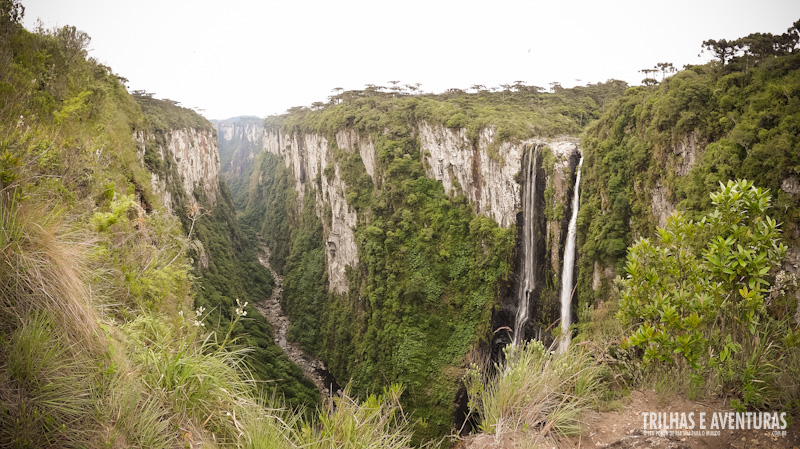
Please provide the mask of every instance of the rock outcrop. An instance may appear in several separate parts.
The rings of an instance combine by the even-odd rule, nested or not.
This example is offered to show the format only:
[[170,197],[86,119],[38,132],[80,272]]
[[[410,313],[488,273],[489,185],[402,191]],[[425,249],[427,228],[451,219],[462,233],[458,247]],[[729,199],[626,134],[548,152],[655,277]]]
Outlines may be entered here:
[[[463,194],[475,205],[476,211],[493,219],[503,227],[508,227],[516,222],[516,213],[520,205],[520,186],[514,176],[519,172],[524,146],[536,144],[532,141],[517,144],[503,143],[499,144],[495,142],[495,128],[486,128],[481,131],[477,145],[473,145],[466,136],[466,130],[462,128],[451,129],[441,125],[433,125],[421,121],[418,126],[421,154],[424,159],[427,176],[442,182],[447,193],[451,195]],[[496,151],[490,154],[490,146]]]
[[[153,189],[169,212],[176,206],[173,192],[168,187],[173,181],[179,183],[190,202],[199,200],[198,195],[201,192],[209,206],[215,205],[219,191],[220,162],[217,140],[213,130],[209,129],[185,128],[181,129],[172,129],[156,133],[136,130],[133,137],[139,145],[140,160],[145,164],[146,154],[151,151],[159,157],[161,169],[151,168]],[[170,178],[176,175],[180,179],[174,180]],[[167,169],[174,165],[175,171]]]
[[426,122],[420,122],[418,128],[421,154],[424,159],[427,176],[442,182],[447,193],[451,195],[464,194],[475,206],[476,212],[488,216],[504,227],[508,227],[516,223],[516,214],[520,207],[520,185],[516,178],[522,159],[525,148],[540,145],[549,147],[559,159],[556,177],[563,176],[566,161],[564,157],[577,151],[577,139],[566,138],[549,140],[535,139],[516,143],[504,142],[497,142],[496,129],[490,126],[480,131],[477,146],[470,142],[463,128],[450,129],[442,125],[432,125]]
[[[348,205],[346,197],[346,187],[339,167],[334,159],[327,139],[317,134],[292,134],[285,137],[280,131],[270,130],[265,133],[264,141],[264,150],[282,157],[287,167],[293,175],[298,196],[298,206],[302,207],[304,195],[311,194],[310,190],[320,188],[315,203],[315,212],[322,222],[324,235],[326,239],[326,254],[329,288],[333,292],[343,294],[347,292],[346,266],[354,267],[358,260],[358,255],[354,232],[357,221],[356,212]],[[349,138],[355,136],[344,131],[337,140],[340,148],[353,152],[356,142],[362,151],[372,151],[374,160],[374,149],[365,141]]]

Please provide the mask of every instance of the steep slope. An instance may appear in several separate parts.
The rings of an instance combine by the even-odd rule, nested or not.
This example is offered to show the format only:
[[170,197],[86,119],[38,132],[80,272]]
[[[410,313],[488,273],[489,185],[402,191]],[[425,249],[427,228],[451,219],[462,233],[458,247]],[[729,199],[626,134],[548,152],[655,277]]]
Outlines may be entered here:
[[[275,283],[270,274],[258,261],[254,236],[248,236],[240,229],[227,185],[221,178],[219,153],[215,129],[201,116],[168,100],[157,100],[147,95],[138,95],[134,97],[141,106],[147,125],[144,129],[135,132],[134,136],[139,146],[139,153],[152,176],[151,180],[153,191],[160,196],[168,211],[173,210],[181,220],[191,242],[189,254],[194,260],[198,283],[193,292],[195,308],[203,307],[210,311],[210,319],[223,328],[235,319],[236,300],[251,304],[271,296]],[[272,339],[270,326],[264,318],[250,309],[252,318],[244,321],[235,330],[234,335],[242,335],[252,352],[246,359],[257,379],[272,382],[291,405],[312,404],[317,401],[317,395],[311,383],[294,364],[289,361]]]
[[[94,447],[130,444],[145,447],[174,447],[196,442],[232,441],[238,438],[238,426],[218,411],[225,408],[240,414],[256,412],[254,384],[248,378],[246,362],[261,379],[281,381],[258,384],[296,404],[316,402],[316,390],[272,343],[267,322],[235,301],[270,294],[270,274],[257,264],[237,226],[227,190],[219,180],[216,137],[210,124],[197,114],[166,101],[128,95],[120,77],[85,54],[89,36],[69,26],[49,31],[27,32],[5,10],[16,2],[4,2],[0,25],[0,287],[0,330],[4,336],[0,351],[0,447]],[[244,342],[257,348],[249,355],[235,349]],[[233,346],[234,336],[248,334]]]

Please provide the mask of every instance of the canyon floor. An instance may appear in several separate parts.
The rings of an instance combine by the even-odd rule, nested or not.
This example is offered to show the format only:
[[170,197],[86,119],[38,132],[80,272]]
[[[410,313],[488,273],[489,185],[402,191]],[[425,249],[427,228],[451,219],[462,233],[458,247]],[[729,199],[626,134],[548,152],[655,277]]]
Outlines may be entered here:
[[272,327],[278,344],[288,356],[290,360],[299,366],[307,377],[313,381],[322,394],[329,394],[330,380],[326,378],[327,371],[324,362],[306,353],[295,343],[288,341],[287,337],[290,321],[284,312],[280,303],[280,299],[282,294],[283,278],[269,263],[270,255],[270,249],[262,243],[258,255],[259,262],[270,271],[275,282],[271,296],[255,304],[255,308],[268,320]]

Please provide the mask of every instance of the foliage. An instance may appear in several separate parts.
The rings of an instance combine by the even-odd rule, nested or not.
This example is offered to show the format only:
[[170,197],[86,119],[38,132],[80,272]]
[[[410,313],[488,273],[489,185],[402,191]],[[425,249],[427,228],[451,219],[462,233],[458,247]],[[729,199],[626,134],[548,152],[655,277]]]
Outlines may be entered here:
[[[180,219],[167,212],[153,193],[149,168],[169,174],[175,171],[174,160],[162,159],[150,147],[143,165],[133,135],[164,123],[211,128],[203,118],[167,105],[167,116],[151,110],[161,103],[153,102],[147,116],[110,69],[85,56],[89,36],[71,26],[31,33],[20,26],[5,27],[0,30],[0,256],[0,395],[0,445],[94,447],[131,443],[143,447],[175,447],[206,425],[223,427],[201,411],[215,410],[217,404],[195,407],[192,403],[199,394],[229,392],[234,403],[251,402],[256,388],[282,395],[293,405],[316,403],[317,390],[272,342],[267,322],[259,316],[244,320],[216,319],[240,343],[256,346],[246,366],[238,361],[242,355],[228,352],[224,341],[211,340],[217,360],[208,359],[207,346],[198,355],[196,342],[185,342],[183,359],[163,340],[144,338],[134,341],[130,326],[147,325],[171,338],[180,326],[177,313],[190,305],[204,272],[194,270],[187,253],[197,257],[204,246],[220,265],[211,267],[214,279],[224,278],[231,283],[218,285],[226,297],[217,307],[231,305],[237,296],[246,301],[270,294],[270,278],[251,253],[233,250],[239,232],[224,187],[219,201],[229,206],[199,220],[190,240]],[[182,359],[179,377],[160,377]],[[193,438],[211,443],[215,437],[201,430]],[[226,318],[235,316],[232,308],[214,313]],[[262,379],[277,383],[249,380],[249,368]],[[182,186],[177,182],[168,188],[184,194]],[[195,396],[181,396],[190,387],[196,387]],[[249,386],[246,394],[238,387],[243,381]],[[171,399],[162,395],[173,387]]]
[[[383,92],[374,88],[361,91],[346,91],[339,94],[324,108],[317,110],[294,108],[287,114],[281,124],[286,130],[311,132],[328,135],[344,128],[353,128],[361,134],[398,130],[397,125],[405,126],[421,121],[439,124],[452,128],[465,128],[469,139],[477,145],[480,132],[487,127],[494,127],[499,141],[518,141],[537,136],[542,137],[578,133],[582,127],[598,117],[610,100],[621,94],[627,86],[623,81],[611,80],[605,83],[565,89],[559,88],[553,93],[542,92],[534,86],[516,85],[513,91],[507,89],[500,92],[480,91],[476,94],[468,94],[457,89],[443,94],[421,94],[413,95]],[[276,125],[272,119],[269,124]]]
[[470,411],[479,417],[479,427],[482,432],[502,437],[509,436],[520,446],[524,442],[545,444],[555,438],[579,434],[581,412],[590,406],[599,393],[599,367],[585,349],[573,346],[568,352],[557,353],[547,349],[539,341],[533,340],[521,346],[509,345],[504,348],[505,364],[496,363],[492,370],[483,369],[473,364],[465,378],[470,404]]
[[[347,203],[359,215],[355,233],[360,263],[348,271],[349,292],[344,297],[327,292],[326,250],[323,239],[330,222],[330,210],[318,210],[320,189],[306,189],[301,206],[293,195],[293,180],[276,155],[260,154],[250,178],[250,193],[243,221],[259,229],[272,250],[273,265],[285,274],[284,305],[292,322],[288,336],[309,351],[322,356],[338,379],[352,379],[353,391],[361,398],[391,382],[402,382],[407,388],[402,400],[416,419],[416,440],[440,436],[448,432],[464,354],[488,336],[488,325],[497,294],[509,279],[515,229],[503,229],[487,217],[477,216],[465,197],[448,198],[439,182],[426,178],[415,129],[420,121],[465,129],[468,139],[476,146],[481,132],[489,128],[496,133],[496,144],[489,152],[496,158],[498,143],[576,132],[599,115],[607,103],[627,86],[623,82],[611,82],[544,93],[538,88],[518,83],[499,92],[478,89],[476,95],[455,89],[440,95],[407,95],[399,87],[387,92],[373,85],[362,91],[339,92],[327,105],[319,104],[311,109],[294,108],[284,116],[265,119],[264,128],[289,136],[312,132],[328,139],[332,161],[319,169],[328,181],[340,175],[346,186]],[[379,174],[373,180],[367,173],[358,151],[350,153],[336,147],[336,132],[349,128],[374,142]],[[306,185],[322,183],[322,175]]]
[[190,128],[210,131],[213,129],[211,123],[198,113],[190,109],[180,106],[177,101],[165,99],[157,99],[153,98],[152,94],[134,92],[134,97],[146,116],[151,129],[158,129],[162,130]]
[[652,236],[656,224],[654,198],[659,197],[685,211],[687,217],[696,219],[712,207],[709,194],[722,182],[743,177],[773,192],[776,207],[772,214],[784,227],[784,236],[792,246],[797,238],[800,219],[800,198],[786,190],[800,172],[800,100],[800,53],[795,52],[773,55],[757,60],[743,56],[723,66],[715,63],[690,67],[666,79],[652,89],[632,87],[598,120],[587,127],[582,140],[584,163],[583,191],[578,222],[579,245],[580,249],[578,295],[581,301],[595,302],[608,293],[607,285],[596,292],[592,287],[594,270],[611,267],[621,271],[625,250],[636,236]]
[[56,331],[51,318],[44,313],[35,313],[28,316],[11,336],[3,355],[8,362],[1,371],[5,386],[2,390],[2,403],[0,425],[0,440],[17,444],[21,447],[43,447],[57,442],[64,447],[75,447],[87,436],[72,429],[77,424],[90,418],[92,410],[91,385],[91,369],[86,356],[78,346],[70,346],[60,332]]
[[[642,349],[645,363],[684,363],[696,382],[709,381],[713,389],[740,397],[743,405],[763,406],[785,404],[798,397],[784,397],[788,387],[776,381],[779,373],[797,376],[799,367],[788,365],[789,355],[800,350],[800,331],[790,318],[796,307],[796,278],[787,285],[785,274],[776,274],[788,248],[781,242],[778,224],[766,214],[771,200],[766,191],[755,187],[751,182],[741,180],[721,185],[720,191],[711,195],[715,210],[699,221],[690,220],[679,214],[670,218],[665,228],[659,228],[657,242],[641,239],[631,246],[626,261],[626,278],[620,280],[621,292],[619,318],[635,326],[627,342]],[[776,276],[783,276],[785,280],[775,283]]]
[[733,40],[722,39],[718,40],[712,39],[707,40],[702,43],[703,49],[712,52],[720,61],[723,66],[727,63],[735,64],[742,63],[748,66],[751,62],[754,64],[766,58],[789,54],[797,51],[800,44],[800,19],[781,35],[773,35],[769,33],[752,33],[747,36]]
[[[444,434],[451,427],[452,402],[458,386],[458,370],[453,370],[473,343],[485,334],[498,283],[509,274],[514,231],[502,229],[489,219],[475,215],[465,198],[449,199],[440,184],[425,177],[419,158],[403,156],[418,151],[412,138],[400,136],[381,139],[378,149],[390,174],[381,190],[374,190],[358,155],[337,150],[337,164],[347,185],[348,200],[362,217],[369,212],[370,222],[360,221],[355,231],[362,266],[349,271],[350,293],[344,298],[327,293],[323,225],[315,213],[315,191],[307,191],[301,213],[297,214],[286,169],[276,155],[262,154],[252,176],[251,198],[245,220],[262,220],[262,235],[276,243],[273,260],[279,257],[277,267],[285,271],[284,304],[292,322],[289,335],[309,351],[324,356],[332,373],[339,379],[352,378],[352,391],[362,398],[391,381],[400,381],[408,388],[402,399],[415,419],[422,419],[416,426],[417,436],[428,438]],[[288,246],[282,239],[288,223],[292,223]]]
[[361,404],[349,396],[349,388],[346,388],[341,396],[329,398],[325,406],[320,411],[315,425],[304,427],[302,434],[303,447],[318,448],[362,448],[367,447],[379,449],[398,449],[410,447],[412,432],[400,405],[401,385],[391,385],[379,395],[371,394]]

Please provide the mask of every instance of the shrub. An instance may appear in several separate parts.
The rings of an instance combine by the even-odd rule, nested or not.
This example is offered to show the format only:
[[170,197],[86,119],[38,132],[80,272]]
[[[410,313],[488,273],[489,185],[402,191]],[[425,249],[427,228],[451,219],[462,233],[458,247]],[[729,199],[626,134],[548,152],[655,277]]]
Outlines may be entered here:
[[621,289],[619,318],[635,327],[626,342],[641,349],[644,363],[684,365],[697,385],[707,381],[712,390],[722,387],[725,392],[740,397],[744,405],[764,406],[775,402],[784,403],[784,386],[776,384],[778,374],[787,370],[797,372],[798,365],[787,366],[787,362],[797,353],[800,333],[790,319],[796,305],[791,289],[796,288],[796,280],[778,269],[787,251],[778,224],[766,214],[770,204],[769,194],[746,180],[730,181],[710,197],[716,209],[699,221],[691,221],[679,213],[670,218],[665,228],[659,228],[657,242],[642,238],[629,248],[626,266],[626,279],[617,278]]

